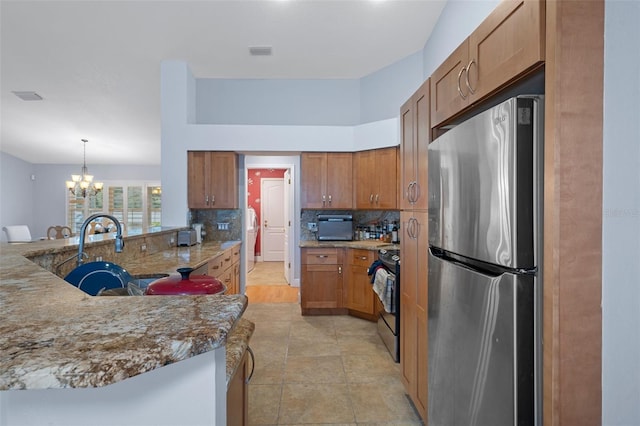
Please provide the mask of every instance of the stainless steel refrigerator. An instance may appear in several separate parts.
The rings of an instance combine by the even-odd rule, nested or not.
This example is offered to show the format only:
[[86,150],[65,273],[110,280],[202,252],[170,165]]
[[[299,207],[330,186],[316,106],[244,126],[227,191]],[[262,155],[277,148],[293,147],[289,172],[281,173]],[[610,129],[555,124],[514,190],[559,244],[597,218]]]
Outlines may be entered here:
[[538,95],[512,98],[461,123],[431,143],[428,150],[429,183],[428,362],[428,425],[433,426],[477,425],[486,426],[541,424],[541,308],[542,210],[543,98]]

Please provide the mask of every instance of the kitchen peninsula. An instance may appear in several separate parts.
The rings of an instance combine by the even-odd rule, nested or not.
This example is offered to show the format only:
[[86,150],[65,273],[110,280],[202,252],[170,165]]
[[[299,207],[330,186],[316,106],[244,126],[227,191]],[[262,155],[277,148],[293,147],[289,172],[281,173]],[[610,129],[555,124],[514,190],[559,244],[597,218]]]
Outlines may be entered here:
[[[43,263],[62,251],[66,257],[77,241],[73,239],[45,241],[19,245],[2,245],[0,260],[0,304],[3,313],[0,325],[0,425],[25,424],[117,424],[121,425],[202,424],[224,424],[226,419],[226,395],[228,372],[234,372],[226,357],[237,358],[235,353],[227,354],[225,344],[248,304],[244,295],[129,297],[95,297],[87,295],[52,273],[48,270],[29,260],[38,258]],[[209,243],[191,248],[163,246],[144,257],[139,255],[140,236],[125,238],[125,254],[129,248],[133,274],[152,272],[148,268],[164,268],[153,272],[170,272],[181,266],[198,267],[217,252],[241,243]],[[106,235],[103,240],[87,244],[87,250],[101,248],[113,252],[112,243]],[[127,256],[121,256],[116,262],[128,269]],[[242,328],[247,340],[253,327],[250,323]],[[159,234],[175,235],[175,230],[164,230]]]

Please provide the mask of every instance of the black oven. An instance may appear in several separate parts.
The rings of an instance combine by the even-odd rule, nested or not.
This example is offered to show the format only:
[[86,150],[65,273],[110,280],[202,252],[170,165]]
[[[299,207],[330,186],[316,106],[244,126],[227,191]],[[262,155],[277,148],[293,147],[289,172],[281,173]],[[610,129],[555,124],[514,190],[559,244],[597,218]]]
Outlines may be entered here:
[[387,250],[381,249],[378,254],[378,259],[382,264],[386,271],[387,285],[391,293],[386,303],[382,300],[384,308],[379,312],[378,327],[378,332],[394,361],[399,363],[400,343],[400,250]]

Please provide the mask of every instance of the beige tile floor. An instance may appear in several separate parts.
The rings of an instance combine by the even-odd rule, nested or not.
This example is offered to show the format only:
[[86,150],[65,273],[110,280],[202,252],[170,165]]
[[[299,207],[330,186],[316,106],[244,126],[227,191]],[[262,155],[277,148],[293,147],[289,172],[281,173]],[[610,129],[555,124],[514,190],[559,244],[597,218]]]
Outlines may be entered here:
[[249,420],[252,425],[291,425],[314,424],[357,425],[421,425],[421,421],[405,394],[400,378],[399,364],[394,363],[378,335],[375,323],[348,316],[301,316],[298,303],[250,303],[244,315],[257,325],[251,342],[256,358],[255,372],[249,386]]

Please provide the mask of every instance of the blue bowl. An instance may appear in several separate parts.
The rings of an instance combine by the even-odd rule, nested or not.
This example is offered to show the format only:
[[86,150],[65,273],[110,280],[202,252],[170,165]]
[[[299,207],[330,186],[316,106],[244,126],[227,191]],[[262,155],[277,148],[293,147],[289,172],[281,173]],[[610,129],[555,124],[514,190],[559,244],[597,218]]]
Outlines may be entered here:
[[122,267],[113,263],[100,261],[101,262],[91,262],[83,264],[70,272],[64,279],[66,281],[82,290],[88,294],[95,296],[102,290],[107,290],[117,288],[126,288],[128,282],[132,280],[130,274]]

